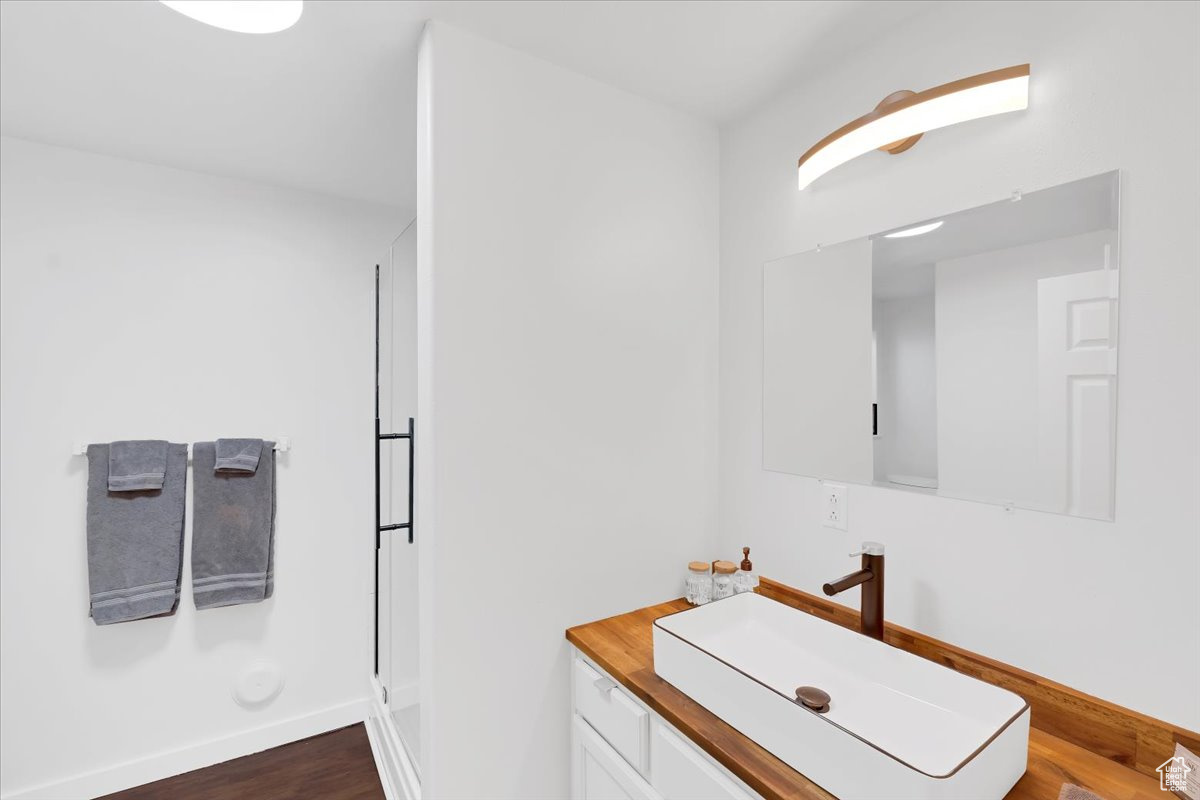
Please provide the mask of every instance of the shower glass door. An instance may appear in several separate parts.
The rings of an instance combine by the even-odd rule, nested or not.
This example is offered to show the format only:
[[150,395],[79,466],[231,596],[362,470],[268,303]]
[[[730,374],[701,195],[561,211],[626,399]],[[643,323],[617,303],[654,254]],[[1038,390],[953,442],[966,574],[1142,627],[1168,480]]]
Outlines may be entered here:
[[[419,727],[420,711],[418,699],[417,556],[420,538],[418,531],[399,528],[379,533],[376,566],[378,571],[376,641],[377,677],[384,690],[387,712],[416,770],[420,759]],[[408,434],[410,418],[416,415],[416,226],[411,223],[392,245],[386,262],[379,265],[379,424],[381,433]],[[401,438],[379,441],[380,490],[379,495],[380,523],[383,527],[410,521],[409,440]]]

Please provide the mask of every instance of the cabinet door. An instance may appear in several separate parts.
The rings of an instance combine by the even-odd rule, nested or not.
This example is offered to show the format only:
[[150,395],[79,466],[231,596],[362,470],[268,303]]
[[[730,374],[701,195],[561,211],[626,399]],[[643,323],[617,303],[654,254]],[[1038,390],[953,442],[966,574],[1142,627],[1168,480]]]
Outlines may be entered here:
[[580,717],[574,715],[572,724],[573,748],[572,779],[572,800],[663,800],[649,784]]
[[664,724],[656,720],[651,749],[651,776],[654,788],[667,800],[750,800],[754,796],[742,789],[736,782],[680,736]]

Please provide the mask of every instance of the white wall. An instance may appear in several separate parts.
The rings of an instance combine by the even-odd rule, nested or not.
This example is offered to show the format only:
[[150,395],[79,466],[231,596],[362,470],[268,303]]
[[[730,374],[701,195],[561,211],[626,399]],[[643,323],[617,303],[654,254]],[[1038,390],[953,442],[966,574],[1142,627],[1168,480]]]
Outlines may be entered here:
[[[361,719],[370,659],[371,409],[372,266],[405,220],[391,209],[6,139],[0,148],[0,215],[3,227],[0,279],[2,482],[0,686],[3,794],[9,797],[40,784],[54,784],[28,796],[77,797],[108,791]],[[159,437],[186,443],[222,435],[291,435],[294,451],[279,456],[275,596],[261,604],[195,611],[185,561],[183,597],[175,616],[97,627],[89,620],[85,541],[85,459],[71,455],[72,442]],[[287,683],[280,696],[264,710],[244,711],[231,697],[231,683],[245,664],[262,657],[279,663]]]
[[938,456],[941,494],[991,501],[1009,501],[1026,508],[1065,510],[1054,486],[1044,486],[1038,451],[1039,432],[1038,279],[1105,269],[1107,248],[1117,246],[1113,231],[1097,231],[937,262],[936,269]]
[[920,295],[876,300],[873,307],[877,350],[878,410],[880,435],[875,441],[875,480],[887,481],[890,475],[926,477],[936,480],[939,474],[938,441],[937,371],[935,365],[934,294],[930,292]]
[[[888,619],[1176,723],[1200,729],[1200,697],[1193,689],[1200,639],[1188,622],[1200,608],[1195,568],[1200,561],[1200,368],[1200,242],[1198,238],[1200,154],[1194,143],[1200,112],[1188,99],[1200,95],[1200,53],[1194,45],[1200,10],[1196,3],[943,3],[875,45],[811,78],[753,116],[721,132],[721,495],[719,537],[725,555],[748,543],[760,572],[810,591],[850,569],[849,546],[867,538],[888,544]],[[761,264],[827,242],[846,240],[1114,168],[1124,172],[1116,521],[1109,523],[997,507],[880,488],[851,487],[846,534],[819,527],[817,482],[761,470]],[[902,156],[872,153],[834,171],[801,194],[795,187],[795,160],[810,144],[899,88],[922,89],[967,75],[1027,61],[1033,63],[1029,111],[934,131]],[[857,592],[839,597],[857,604]]]
[[435,22],[428,28],[419,68],[418,417],[418,531],[422,538],[422,792],[437,798],[561,798],[568,795],[569,747],[568,649],[563,629],[680,595],[687,560],[708,557],[713,539],[716,488],[717,306],[717,138],[715,129],[669,109]]

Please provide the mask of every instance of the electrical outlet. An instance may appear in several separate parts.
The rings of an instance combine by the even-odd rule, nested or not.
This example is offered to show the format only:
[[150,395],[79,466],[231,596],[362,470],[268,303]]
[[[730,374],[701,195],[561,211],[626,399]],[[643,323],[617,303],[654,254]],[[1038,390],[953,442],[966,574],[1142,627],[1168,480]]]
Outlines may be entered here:
[[846,485],[827,482],[822,482],[821,522],[823,526],[846,531],[848,522],[848,494]]

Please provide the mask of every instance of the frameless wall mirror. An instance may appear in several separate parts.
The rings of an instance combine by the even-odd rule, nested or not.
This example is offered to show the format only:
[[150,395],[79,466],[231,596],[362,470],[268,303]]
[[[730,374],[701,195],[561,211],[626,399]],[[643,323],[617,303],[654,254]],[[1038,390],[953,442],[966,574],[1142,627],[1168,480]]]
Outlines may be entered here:
[[1114,171],[856,240],[768,262],[764,268],[764,469],[1106,520],[1113,519],[1117,368],[1119,173]]

